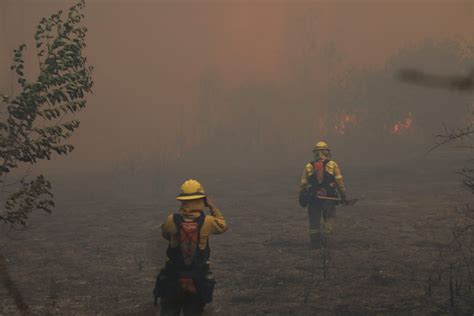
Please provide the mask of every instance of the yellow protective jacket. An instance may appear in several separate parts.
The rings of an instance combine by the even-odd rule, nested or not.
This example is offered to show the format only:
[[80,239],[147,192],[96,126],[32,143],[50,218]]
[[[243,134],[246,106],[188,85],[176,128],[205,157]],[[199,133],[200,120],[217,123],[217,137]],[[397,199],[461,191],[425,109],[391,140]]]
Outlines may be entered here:
[[[330,160],[326,165],[326,172],[334,176],[339,192],[344,193],[346,192],[342,174],[340,169],[338,165],[334,160]],[[300,184],[301,189],[306,189],[309,184],[309,178],[313,175],[314,169],[312,163],[308,163],[305,167],[302,174]]]
[[[211,234],[220,234],[226,231],[228,227],[224,218],[221,212],[218,208],[211,208],[210,211],[211,215],[206,215],[200,231],[200,236],[199,247],[201,250],[205,249],[208,242],[208,239]],[[162,226],[162,236],[169,241],[171,247],[173,248],[179,245],[178,229],[173,219],[173,214],[170,214]],[[204,210],[197,209],[190,209],[183,207],[180,210],[180,214],[185,218],[183,219],[193,220],[199,217]]]

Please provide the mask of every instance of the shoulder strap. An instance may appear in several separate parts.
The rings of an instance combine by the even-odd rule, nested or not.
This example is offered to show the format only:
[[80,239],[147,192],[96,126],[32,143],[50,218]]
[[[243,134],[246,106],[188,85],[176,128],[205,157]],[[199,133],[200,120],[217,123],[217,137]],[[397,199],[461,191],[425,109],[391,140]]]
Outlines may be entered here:
[[181,224],[184,220],[182,216],[183,215],[181,215],[177,213],[176,213],[174,214],[173,215],[173,220],[175,224],[176,225],[178,230],[181,225]]
[[203,212],[201,212],[200,216],[194,221],[196,221],[198,225],[199,232],[200,234],[200,231],[204,223],[206,216],[207,215]]

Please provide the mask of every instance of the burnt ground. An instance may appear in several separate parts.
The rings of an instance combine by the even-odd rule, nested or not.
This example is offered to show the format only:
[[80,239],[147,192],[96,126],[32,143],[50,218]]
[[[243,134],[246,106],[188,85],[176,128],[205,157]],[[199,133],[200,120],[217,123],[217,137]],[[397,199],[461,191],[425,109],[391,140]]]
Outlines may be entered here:
[[[211,238],[212,267],[218,283],[213,304],[208,307],[208,313],[216,315],[358,315],[386,315],[447,313],[448,291],[443,282],[433,286],[431,297],[426,295],[426,271],[439,254],[439,246],[448,238],[451,210],[467,201],[469,195],[461,190],[459,178],[454,175],[455,165],[441,168],[436,164],[429,166],[415,161],[403,164],[346,169],[346,180],[352,197],[362,196],[363,200],[352,207],[340,207],[325,249],[311,250],[308,244],[306,211],[296,204],[297,184],[300,168],[259,176],[232,175],[225,183],[208,183],[230,226],[228,233]],[[62,200],[52,215],[36,214],[26,229],[11,232],[2,250],[7,259],[11,274],[24,294],[32,311],[40,315],[153,315],[151,292],[157,272],[164,263],[165,241],[160,238],[159,226],[168,212],[177,208],[172,194],[165,194],[159,199],[150,202],[90,201],[84,199],[80,201]],[[0,289],[0,314],[17,314],[11,300],[6,297],[4,289]]]

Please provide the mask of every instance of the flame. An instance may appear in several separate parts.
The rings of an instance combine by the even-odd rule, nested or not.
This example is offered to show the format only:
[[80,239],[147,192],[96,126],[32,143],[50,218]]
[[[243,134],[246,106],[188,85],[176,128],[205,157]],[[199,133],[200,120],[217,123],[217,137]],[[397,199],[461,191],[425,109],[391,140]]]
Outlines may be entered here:
[[357,122],[357,118],[354,114],[344,113],[339,115],[338,114],[334,128],[337,133],[342,136],[346,134],[347,128],[351,125],[355,125]]
[[392,135],[400,135],[411,129],[413,124],[413,117],[411,113],[408,113],[407,117],[395,123],[392,127],[390,131]]

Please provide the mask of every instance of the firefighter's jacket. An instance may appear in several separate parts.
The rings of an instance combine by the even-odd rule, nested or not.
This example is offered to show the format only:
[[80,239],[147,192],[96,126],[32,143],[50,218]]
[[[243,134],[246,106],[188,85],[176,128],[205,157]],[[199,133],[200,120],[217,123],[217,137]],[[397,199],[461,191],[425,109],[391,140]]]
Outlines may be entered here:
[[[218,208],[210,208],[210,215],[206,215],[202,226],[200,232],[199,248],[202,250],[206,248],[208,241],[209,235],[214,234],[220,234],[226,231],[228,227],[224,218],[221,212]],[[173,219],[173,214],[170,214],[162,226],[162,234],[165,239],[169,240],[170,246],[172,248],[177,247],[179,243],[178,229]],[[198,218],[204,210],[200,209],[190,209],[183,207],[180,210],[180,214],[186,219],[192,220]]]
[[[340,169],[337,163],[333,160],[329,160],[325,167],[325,171],[329,174],[333,176],[336,182],[338,191],[341,193],[345,193],[345,187],[342,174]],[[310,177],[314,175],[314,170],[313,163],[308,163],[305,167],[302,175],[300,185],[301,189],[307,189],[310,182]]]

